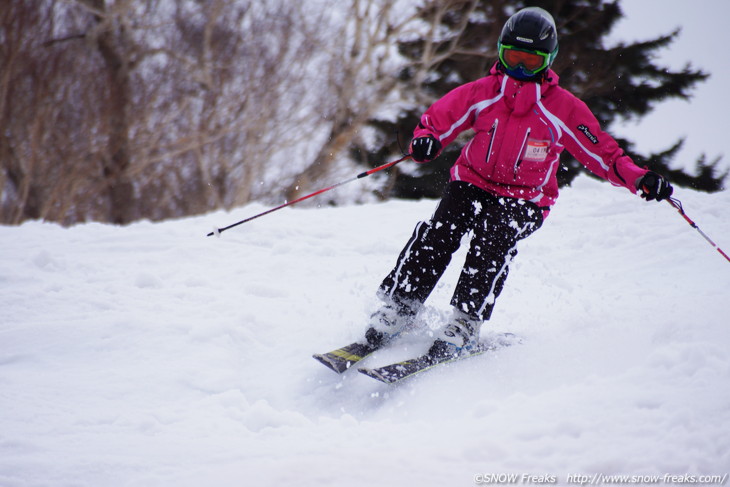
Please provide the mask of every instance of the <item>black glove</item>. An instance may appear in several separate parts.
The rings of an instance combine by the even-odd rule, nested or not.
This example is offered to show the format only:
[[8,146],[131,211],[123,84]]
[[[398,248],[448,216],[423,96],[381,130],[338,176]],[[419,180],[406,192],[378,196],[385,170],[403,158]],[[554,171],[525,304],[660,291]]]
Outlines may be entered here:
[[442,147],[441,143],[432,136],[428,136],[415,138],[411,144],[411,155],[414,160],[418,162],[427,162],[433,160],[438,154]]
[[652,171],[649,171],[641,178],[638,184],[638,189],[642,192],[641,197],[649,201],[656,199],[658,201],[668,198],[672,195],[673,189],[670,183],[662,176]]

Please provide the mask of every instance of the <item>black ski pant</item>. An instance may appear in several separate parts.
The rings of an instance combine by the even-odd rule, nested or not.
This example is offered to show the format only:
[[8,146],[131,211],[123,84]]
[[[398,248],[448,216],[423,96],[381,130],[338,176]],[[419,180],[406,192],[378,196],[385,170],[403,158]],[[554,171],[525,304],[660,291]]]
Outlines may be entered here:
[[429,296],[450,262],[453,254],[460,246],[463,236],[468,232],[472,233],[470,246],[450,304],[475,319],[486,320],[491,316],[495,301],[501,292],[508,273],[509,264],[517,253],[516,243],[531,234],[541,226],[543,220],[541,208],[531,202],[493,195],[469,183],[457,181],[449,183],[431,220],[418,223],[411,237],[399,255],[396,265],[381,284],[378,293],[381,298],[394,303],[409,313],[415,313]]

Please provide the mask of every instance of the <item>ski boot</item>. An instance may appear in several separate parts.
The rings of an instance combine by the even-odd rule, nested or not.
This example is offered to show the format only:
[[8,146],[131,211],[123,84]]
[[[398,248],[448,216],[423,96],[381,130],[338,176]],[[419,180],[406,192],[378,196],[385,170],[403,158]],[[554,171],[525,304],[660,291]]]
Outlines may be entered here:
[[416,313],[409,308],[392,303],[387,303],[371,315],[369,325],[365,333],[366,342],[371,346],[378,348],[386,345],[402,333],[409,323],[411,323]]
[[479,347],[479,338],[482,320],[475,319],[467,315],[460,311],[455,310],[451,322],[437,333],[437,337],[427,353],[438,360],[442,360],[450,358],[456,358],[464,354],[469,353]]

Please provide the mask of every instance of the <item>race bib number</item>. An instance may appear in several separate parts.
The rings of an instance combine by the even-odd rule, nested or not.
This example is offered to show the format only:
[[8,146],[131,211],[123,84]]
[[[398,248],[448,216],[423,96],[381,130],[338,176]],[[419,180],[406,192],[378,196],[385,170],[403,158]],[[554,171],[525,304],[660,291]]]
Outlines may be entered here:
[[537,162],[542,162],[546,160],[550,146],[549,141],[543,140],[538,140],[529,138],[526,145],[525,152],[521,160]]

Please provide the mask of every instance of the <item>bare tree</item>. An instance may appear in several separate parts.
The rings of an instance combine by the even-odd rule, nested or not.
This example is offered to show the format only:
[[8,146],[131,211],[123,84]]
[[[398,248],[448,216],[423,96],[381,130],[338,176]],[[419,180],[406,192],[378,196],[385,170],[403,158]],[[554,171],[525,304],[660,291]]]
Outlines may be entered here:
[[[31,110],[37,111],[38,106],[33,106],[33,97],[43,97],[48,91],[47,83],[44,83],[47,65],[26,62],[34,47],[24,32],[28,29],[48,21],[41,12],[22,7],[18,2],[12,2],[0,11],[0,107],[0,125],[4,128],[0,133],[0,156],[3,162],[0,180],[3,190],[1,202],[3,221],[13,223],[21,221],[28,215],[37,218],[41,215],[42,198],[40,189],[35,182],[34,174],[38,156],[39,135],[44,131],[40,121],[29,116]],[[25,143],[17,143],[21,137]]]
[[293,199],[332,169],[333,164],[358,135],[366,123],[385,103],[393,101],[391,96],[397,83],[398,66],[394,61],[395,40],[405,32],[415,18],[413,9],[401,8],[406,4],[413,3],[396,0],[349,0],[330,7],[338,14],[338,22],[333,24],[332,38],[339,40],[330,44],[328,50],[328,90],[331,100],[321,117],[329,123],[329,133],[326,140],[307,166],[297,175],[287,189],[287,198]]
[[242,204],[270,191],[296,169],[272,167],[271,159],[295,150],[304,135],[292,128],[306,125],[322,92],[306,84],[318,75],[307,68],[324,40],[312,15],[300,4],[278,0],[264,2],[233,0],[162,2],[151,0],[11,0],[0,12],[0,120],[5,128],[0,136],[0,208],[3,222],[18,222],[33,217],[71,223],[89,219],[125,223],[140,218],[165,218]]
[[0,70],[2,77],[0,84],[0,123],[4,127],[0,139],[0,189],[2,193],[0,213],[4,222],[16,223],[29,218],[48,218],[61,220],[68,217],[69,205],[62,203],[73,199],[89,155],[96,149],[78,137],[94,129],[79,107],[93,95],[93,88],[83,89],[79,82],[69,83],[63,80],[84,79],[76,61],[78,53],[46,45],[44,41],[50,38],[59,19],[53,15],[56,1],[25,2],[13,0],[7,3],[0,12],[1,31],[4,38],[0,44]]
[[[17,222],[33,217],[68,223],[91,220],[125,223],[141,218],[160,219],[237,206],[255,199],[291,198],[339,168],[351,166],[345,150],[363,135],[367,122],[385,107],[413,97],[397,81],[407,62],[397,52],[399,40],[428,33],[437,36],[438,21],[427,25],[409,0],[308,0],[302,3],[285,0],[182,0],[174,3],[155,0],[9,0],[10,8],[0,12],[5,39],[0,48],[0,116],[6,130],[0,135],[0,181],[2,221]],[[412,68],[424,73],[446,55],[435,43]],[[458,5],[466,9],[472,2],[452,0],[437,8],[444,12]]]
[[[333,100],[327,107],[325,118],[330,124],[330,131],[327,139],[310,163],[297,176],[287,190],[288,198],[293,199],[305,189],[311,189],[315,180],[320,180],[344,156],[345,150],[352,147],[366,130],[366,125],[382,110],[390,106],[399,107],[405,104],[422,105],[433,101],[422,89],[425,78],[434,67],[456,56],[480,56],[486,59],[493,56],[494,52],[485,52],[482,46],[465,47],[463,43],[470,17],[477,8],[478,0],[429,0],[423,3],[406,0],[350,0],[337,2],[344,14],[335,36],[343,41],[332,45],[330,51],[328,88]],[[402,56],[396,50],[411,38],[428,39],[425,45],[420,45],[420,55],[415,62]],[[442,25],[447,14],[452,17],[451,40],[443,40]],[[405,83],[401,80],[403,71],[409,72],[409,81]],[[430,11],[431,15],[423,15],[423,11]],[[391,173],[395,178],[397,170]]]
[[131,222],[135,217],[133,205],[133,183],[128,174],[132,157],[130,143],[132,96],[132,72],[134,65],[132,41],[127,23],[130,19],[125,14],[131,10],[131,0],[121,1],[110,7],[105,0],[79,0],[80,5],[85,6],[90,12],[93,22],[86,36],[88,41],[99,53],[103,63],[107,92],[104,102],[108,137],[107,150],[102,159],[104,190],[108,193],[109,209],[108,221],[120,224]]
[[193,130],[168,146],[177,150],[195,147],[185,156],[192,162],[198,177],[209,189],[205,210],[222,206],[228,208],[245,203],[271,189],[278,182],[277,173],[284,179],[287,171],[272,167],[271,162],[275,153],[289,150],[293,151],[304,136],[301,130],[293,131],[293,127],[306,127],[320,96],[324,96],[321,90],[313,90],[310,84],[314,81],[308,67],[323,41],[312,20],[301,4],[283,1],[245,4],[223,0],[218,0],[205,5],[206,22],[202,24],[189,22],[191,11],[180,9],[175,13],[177,55],[186,57],[195,67],[196,93],[194,102],[186,104],[185,118]]

